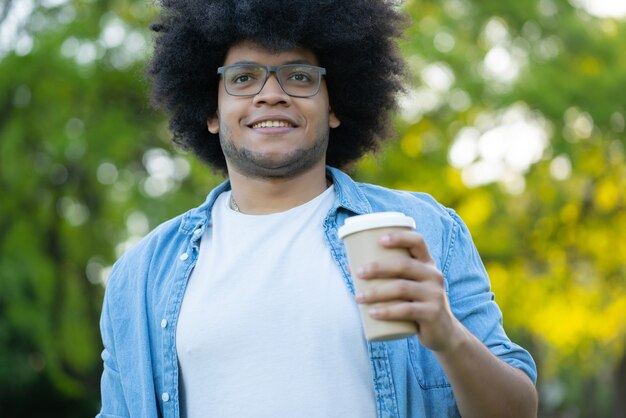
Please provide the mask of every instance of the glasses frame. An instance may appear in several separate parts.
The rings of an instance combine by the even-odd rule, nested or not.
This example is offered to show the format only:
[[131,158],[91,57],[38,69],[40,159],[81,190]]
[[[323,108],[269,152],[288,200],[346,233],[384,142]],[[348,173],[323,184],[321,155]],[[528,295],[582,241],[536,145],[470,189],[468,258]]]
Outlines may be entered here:
[[[307,64],[289,64],[274,66],[268,66],[257,64],[235,64],[233,65],[218,67],[217,74],[221,75],[224,80],[225,78],[225,73],[228,69],[240,67],[244,66],[255,67],[265,70],[266,75],[259,89],[256,93],[236,94],[230,92],[226,86],[226,81],[224,84],[224,89],[228,95],[240,97],[252,97],[258,95],[263,89],[271,74],[274,73],[279,84],[284,93],[292,97],[305,98],[314,96],[320,91],[322,77],[326,76],[326,70],[325,68]],[[303,95],[291,94],[285,90],[285,88],[281,82],[278,72],[285,68],[296,68],[299,67],[306,67],[318,71],[320,75],[317,81],[317,86],[312,94]]]

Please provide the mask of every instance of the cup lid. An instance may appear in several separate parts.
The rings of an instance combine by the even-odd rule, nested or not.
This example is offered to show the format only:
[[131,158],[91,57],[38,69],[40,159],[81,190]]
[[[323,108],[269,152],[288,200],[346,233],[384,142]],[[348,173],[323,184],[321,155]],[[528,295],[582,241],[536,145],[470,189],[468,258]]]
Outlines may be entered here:
[[414,219],[400,212],[379,212],[368,214],[355,216],[347,218],[343,226],[338,229],[338,237],[341,239],[348,235],[365,230],[378,228],[391,227],[407,227],[413,229],[415,228],[415,223]]

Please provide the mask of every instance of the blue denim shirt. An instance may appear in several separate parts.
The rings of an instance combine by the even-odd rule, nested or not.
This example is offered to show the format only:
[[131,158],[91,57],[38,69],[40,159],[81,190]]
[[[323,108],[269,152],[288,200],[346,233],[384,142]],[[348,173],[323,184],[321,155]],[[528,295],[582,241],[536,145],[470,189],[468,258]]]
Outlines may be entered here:
[[[176,352],[175,329],[186,285],[198,257],[200,239],[205,229],[211,227],[211,207],[220,193],[231,188],[227,180],[211,192],[204,204],[159,226],[128,252],[114,265],[106,289],[101,318],[104,369],[101,380],[102,408],[98,417],[177,418],[179,414],[178,364]],[[347,269],[347,260],[344,246],[337,236],[337,230],[349,216],[389,210],[400,211],[414,218],[418,232],[424,236],[432,256],[445,277],[446,289],[453,314],[498,357],[527,373],[531,380],[536,381],[536,367],[529,353],[509,340],[503,329],[501,312],[494,301],[487,275],[467,228],[453,211],[442,206],[428,195],[391,190],[373,185],[356,183],[339,170],[328,168],[328,175],[335,184],[336,199],[324,222],[325,236],[348,289],[354,294],[353,283]],[[459,413],[449,384],[433,353],[421,345],[416,337],[396,341],[367,343],[379,417],[458,417]]]

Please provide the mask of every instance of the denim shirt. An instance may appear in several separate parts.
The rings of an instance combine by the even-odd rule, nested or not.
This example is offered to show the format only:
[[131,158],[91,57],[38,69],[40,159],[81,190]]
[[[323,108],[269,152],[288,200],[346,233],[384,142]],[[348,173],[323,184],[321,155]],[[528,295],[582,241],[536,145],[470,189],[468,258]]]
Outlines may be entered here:
[[[179,374],[175,343],[176,325],[186,285],[198,257],[200,240],[205,229],[211,227],[211,208],[219,194],[231,187],[227,180],[212,191],[202,205],[159,226],[117,261],[107,283],[100,324],[104,348],[102,355],[104,368],[101,380],[102,408],[97,417],[179,418]],[[535,382],[536,372],[534,361],[527,351],[510,341],[503,329],[501,311],[494,301],[487,275],[467,228],[453,211],[442,206],[427,194],[396,191],[373,185],[356,183],[341,171],[328,167],[327,174],[335,186],[336,199],[323,224],[326,239],[348,289],[354,294],[352,278],[348,272],[346,252],[337,235],[337,230],[349,216],[380,211],[400,211],[415,219],[417,232],[424,236],[432,256],[444,276],[446,289],[453,314],[500,359],[522,370]],[[384,342],[369,342],[368,347],[378,417],[460,417],[450,385],[433,353],[420,344],[416,336],[406,339]],[[484,390],[490,390],[486,381]]]

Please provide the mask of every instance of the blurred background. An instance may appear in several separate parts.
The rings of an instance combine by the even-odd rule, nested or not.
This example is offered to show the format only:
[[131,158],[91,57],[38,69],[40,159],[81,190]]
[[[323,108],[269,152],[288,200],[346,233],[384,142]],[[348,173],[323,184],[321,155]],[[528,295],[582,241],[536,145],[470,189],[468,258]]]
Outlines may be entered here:
[[[411,66],[410,86],[396,120],[398,138],[376,156],[370,156],[354,168],[354,178],[395,188],[424,191],[457,210],[469,226],[486,265],[511,338],[530,349],[539,366],[540,417],[626,417],[626,163],[626,0],[459,0],[411,1],[404,4],[414,23],[400,45]],[[99,408],[100,344],[98,321],[104,286],[113,261],[157,224],[198,204],[220,179],[190,156],[173,148],[164,117],[149,106],[144,67],[152,46],[148,26],[158,13],[153,0],[0,0],[0,417],[93,417]]]

